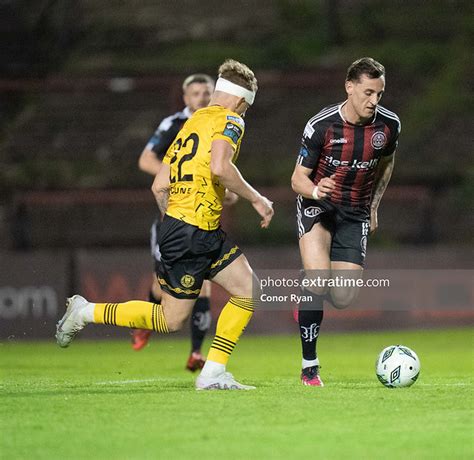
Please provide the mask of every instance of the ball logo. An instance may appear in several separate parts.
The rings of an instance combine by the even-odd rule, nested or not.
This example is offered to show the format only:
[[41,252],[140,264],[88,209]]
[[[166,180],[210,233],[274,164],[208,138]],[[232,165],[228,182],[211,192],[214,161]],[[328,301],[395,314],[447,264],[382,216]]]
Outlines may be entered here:
[[371,139],[371,143],[374,149],[380,149],[384,147],[386,143],[387,139],[385,133],[381,131],[378,131],[373,134]]
[[398,366],[391,372],[390,377],[390,383],[392,383],[396,381],[396,380],[400,378],[401,366]]
[[414,359],[415,361],[415,358],[410,350],[404,347],[399,347],[400,351],[401,351],[408,356]]
[[376,374],[378,379],[385,387],[394,388],[409,387],[416,381],[420,372],[420,362],[416,353],[411,349],[404,346],[397,345],[387,347],[380,352],[376,364]]
[[309,218],[313,218],[317,216],[323,212],[323,209],[319,208],[321,207],[316,207],[312,206],[314,207],[309,207],[304,210],[304,215]]
[[193,286],[195,282],[195,278],[192,276],[187,274],[183,276],[180,281],[182,286],[186,288],[189,288]]
[[396,348],[397,347],[392,347],[385,351],[385,352],[383,356],[381,361],[382,363],[386,361],[389,357],[391,357],[393,353]]

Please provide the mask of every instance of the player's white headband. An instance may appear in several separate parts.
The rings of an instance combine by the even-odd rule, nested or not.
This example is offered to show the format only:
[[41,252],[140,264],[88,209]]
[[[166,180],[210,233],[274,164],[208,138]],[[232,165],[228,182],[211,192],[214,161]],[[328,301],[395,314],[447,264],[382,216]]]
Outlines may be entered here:
[[227,80],[219,76],[216,83],[215,88],[216,91],[222,91],[235,96],[243,97],[248,104],[251,105],[253,104],[255,97],[255,92],[242,87]]

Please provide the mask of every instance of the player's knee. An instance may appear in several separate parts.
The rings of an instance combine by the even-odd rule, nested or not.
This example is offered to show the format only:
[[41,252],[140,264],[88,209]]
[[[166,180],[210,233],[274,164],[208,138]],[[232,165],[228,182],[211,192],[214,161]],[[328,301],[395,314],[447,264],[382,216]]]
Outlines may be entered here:
[[358,289],[331,289],[330,294],[331,302],[336,308],[340,309],[344,309],[350,306],[354,302],[356,298],[358,293]]
[[170,317],[172,318],[167,318],[167,324],[169,332],[171,333],[180,331],[184,326],[186,322],[186,319],[182,318],[174,317]]
[[187,310],[174,308],[175,309],[168,308],[166,311],[166,321],[168,328],[169,332],[176,332],[181,330],[185,326],[186,321],[189,317],[189,312]]
[[228,285],[228,289],[232,296],[237,297],[243,297],[250,298],[255,296],[259,297],[260,282],[256,278],[252,279],[236,279],[232,280],[232,285]]
[[329,269],[305,269],[304,276],[302,283],[303,289],[313,294],[320,296],[324,296],[329,294],[328,280],[331,278]]

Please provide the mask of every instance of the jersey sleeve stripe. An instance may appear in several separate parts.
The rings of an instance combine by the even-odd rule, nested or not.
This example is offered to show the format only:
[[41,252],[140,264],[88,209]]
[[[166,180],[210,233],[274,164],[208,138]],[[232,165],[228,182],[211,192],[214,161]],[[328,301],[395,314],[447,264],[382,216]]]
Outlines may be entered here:
[[376,108],[381,114],[400,123],[400,119],[399,118],[395,113],[391,112],[384,108],[380,106]]
[[187,120],[188,118],[183,111],[179,111],[174,114],[167,117],[162,120],[158,127],[158,130],[163,131],[168,131],[171,127],[172,126],[174,121],[178,119]]
[[387,114],[394,116],[398,118],[398,116],[393,112],[389,110],[386,107],[379,105],[376,108],[381,110]]
[[336,105],[322,110],[310,119],[307,124],[312,125],[325,118],[337,112],[338,110],[338,106]]
[[397,115],[392,112],[388,111],[382,107],[383,108],[379,107],[377,109],[380,113],[381,115],[393,120],[397,123],[397,133],[400,134],[401,130],[401,122]]

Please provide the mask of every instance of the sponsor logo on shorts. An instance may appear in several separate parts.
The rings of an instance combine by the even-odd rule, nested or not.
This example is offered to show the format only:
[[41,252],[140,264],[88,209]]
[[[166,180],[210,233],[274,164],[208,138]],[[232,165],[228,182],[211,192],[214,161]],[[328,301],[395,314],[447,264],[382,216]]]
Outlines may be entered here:
[[191,275],[187,274],[183,276],[182,277],[180,281],[181,285],[186,288],[189,288],[193,286],[195,282],[195,278]]
[[382,131],[378,131],[373,134],[371,139],[371,143],[374,149],[380,149],[384,147],[386,143],[387,139],[385,133]]
[[362,222],[362,232],[361,230],[362,237],[360,243],[361,251],[361,255],[364,259],[366,257],[367,241],[370,229],[370,224],[367,220],[367,222]]
[[362,234],[363,236],[367,236],[369,233],[370,227],[370,223],[368,222],[363,222],[362,225]]
[[304,215],[309,218],[313,218],[324,212],[325,211],[321,208],[312,206],[304,209]]

